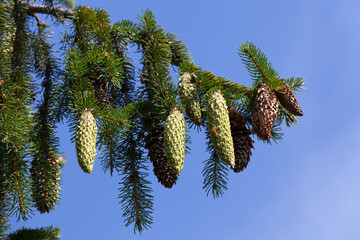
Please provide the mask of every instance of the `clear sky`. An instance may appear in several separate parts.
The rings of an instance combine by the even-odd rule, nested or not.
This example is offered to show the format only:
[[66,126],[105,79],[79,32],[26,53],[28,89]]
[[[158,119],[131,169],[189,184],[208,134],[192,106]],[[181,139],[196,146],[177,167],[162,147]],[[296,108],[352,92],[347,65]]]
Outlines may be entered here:
[[192,153],[186,156],[184,169],[176,186],[170,190],[164,188],[158,183],[150,170],[155,200],[154,224],[150,230],[134,235],[132,227],[124,228],[121,207],[117,199],[120,176],[103,174],[99,161],[95,162],[93,174],[89,175],[82,172],[77,163],[74,144],[70,144],[70,136],[66,127],[62,126],[58,130],[61,141],[61,150],[65,153],[68,163],[64,170],[61,204],[50,214],[36,214],[29,222],[12,223],[14,230],[24,225],[35,227],[53,225],[62,228],[63,240],[122,239],[204,239],[211,240],[254,239],[299,240],[308,239],[345,240],[360,239],[360,139],[359,82],[360,54],[360,1],[310,0],[197,1],[141,0],[136,1],[82,0],[77,3],[103,8],[110,13],[113,22],[124,19],[136,20],[136,16],[144,9],[151,9],[165,30],[174,33],[187,44],[197,65],[234,81],[250,86],[250,78],[238,55],[238,46],[245,41],[251,41],[261,48],[283,78],[299,75],[307,81],[306,91],[297,96],[304,113],[299,125],[291,128],[284,127],[284,140],[274,145],[267,145],[257,141],[248,167],[244,172],[237,174],[229,172],[229,187],[223,198],[214,200],[202,190],[202,163],[206,158],[204,134],[192,132]]

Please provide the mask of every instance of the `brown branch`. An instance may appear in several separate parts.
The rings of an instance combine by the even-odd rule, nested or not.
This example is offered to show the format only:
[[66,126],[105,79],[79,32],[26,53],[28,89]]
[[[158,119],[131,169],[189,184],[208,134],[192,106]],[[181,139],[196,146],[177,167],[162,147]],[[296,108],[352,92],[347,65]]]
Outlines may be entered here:
[[77,67],[76,63],[76,59],[75,55],[72,55],[73,62],[74,68],[76,73],[77,81],[80,82],[80,79]]
[[41,20],[37,14],[38,13],[29,13],[27,14],[35,18],[37,22],[37,24],[39,28],[39,32],[41,31],[40,28],[42,26],[46,26],[47,24]]
[[27,12],[30,16],[31,15],[35,13],[49,14],[54,16],[57,17],[60,15],[65,18],[70,19],[72,19],[74,15],[74,12],[70,9],[65,8],[61,7],[50,6],[35,4],[29,4],[22,1],[20,1],[27,5]]

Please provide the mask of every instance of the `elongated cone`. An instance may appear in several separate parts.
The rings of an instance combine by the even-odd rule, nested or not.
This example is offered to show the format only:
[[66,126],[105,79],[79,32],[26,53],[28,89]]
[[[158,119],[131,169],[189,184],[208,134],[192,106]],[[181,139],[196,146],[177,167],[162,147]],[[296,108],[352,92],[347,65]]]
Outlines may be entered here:
[[160,183],[167,188],[171,188],[176,182],[178,178],[177,176],[171,168],[167,160],[164,144],[163,132],[164,130],[163,126],[153,127],[145,139],[146,145],[145,143],[145,148],[148,149],[148,156],[153,164],[153,170],[155,175]]
[[244,170],[247,166],[250,160],[250,156],[252,155],[251,149],[254,148],[253,145],[254,141],[250,138],[251,131],[246,128],[245,123],[246,125],[246,120],[241,114],[241,113],[230,107],[229,110],[229,114],[231,129],[232,136],[234,145],[235,159],[235,166],[232,168],[234,172],[239,172]]
[[283,87],[280,89],[275,91],[276,96],[279,101],[283,107],[291,113],[297,116],[303,116],[303,113],[300,107],[299,103],[295,97],[294,93],[284,80],[282,80],[283,82]]
[[82,170],[87,173],[91,173],[93,168],[96,153],[96,149],[95,145],[96,143],[97,129],[96,122],[90,110],[87,109],[83,111],[79,120],[77,129],[75,143],[78,162]]
[[253,121],[253,129],[259,138],[263,140],[271,140],[271,130],[274,123],[277,117],[278,105],[277,100],[275,94],[271,90],[266,84],[262,83],[258,90],[257,96],[256,97],[256,101],[257,107],[254,108],[252,113]]
[[211,140],[214,146],[216,152],[221,160],[227,164],[233,166],[235,165],[235,157],[234,153],[233,140],[231,135],[231,131],[228,112],[227,108],[226,101],[223,97],[220,91],[217,91],[212,94],[209,100],[207,110],[208,126],[210,133]]
[[34,159],[31,164],[32,166],[30,170],[32,182],[31,181],[33,199],[36,207],[40,213],[48,212],[54,209],[54,206],[58,204],[59,200],[59,196],[61,191],[60,186],[60,179],[61,175],[59,161],[55,155],[47,154],[42,154]]
[[186,112],[191,121],[195,123],[195,124],[199,126],[202,124],[201,117],[201,110],[200,103],[197,92],[196,87],[196,83],[193,82],[192,79],[196,79],[196,77],[194,73],[190,74],[186,72],[180,77],[179,81],[179,85],[180,97],[183,105],[185,106]]
[[170,115],[167,117],[166,122],[164,133],[164,142],[167,159],[170,166],[173,171],[178,175],[179,175],[183,168],[185,152],[185,121],[183,116],[181,112],[175,108],[174,108]]

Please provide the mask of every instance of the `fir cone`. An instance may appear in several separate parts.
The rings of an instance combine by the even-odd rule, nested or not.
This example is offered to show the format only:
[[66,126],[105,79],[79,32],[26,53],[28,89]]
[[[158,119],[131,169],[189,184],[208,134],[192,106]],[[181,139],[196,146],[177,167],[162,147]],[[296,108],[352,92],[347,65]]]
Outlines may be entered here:
[[208,126],[210,133],[211,140],[214,146],[216,152],[221,160],[230,165],[234,167],[235,161],[233,139],[232,140],[229,118],[226,101],[223,97],[220,91],[217,91],[212,94],[208,104],[207,113],[208,122]]
[[196,77],[194,73],[190,74],[186,72],[180,77],[178,86],[179,84],[180,97],[183,105],[185,106],[186,112],[191,121],[195,123],[195,124],[199,126],[202,124],[201,117],[201,110],[200,103],[197,92],[195,83],[191,80],[194,79],[196,80]]
[[252,155],[251,149],[254,148],[253,145],[254,142],[249,135],[251,134],[251,131],[246,128],[245,123],[246,125],[246,120],[241,114],[241,113],[230,107],[229,110],[229,114],[231,129],[232,138],[233,138],[235,158],[235,164],[232,168],[234,172],[239,172],[244,170],[247,166],[250,160],[250,156]]
[[55,155],[45,154],[39,158],[35,158],[31,164],[32,166],[30,170],[32,182],[31,181],[32,189],[32,194],[35,205],[39,212],[42,213],[48,212],[54,208],[54,206],[58,204],[59,197],[61,189],[60,188],[60,177],[61,175],[59,162]]
[[153,171],[159,182],[167,188],[172,188],[173,185],[176,184],[177,178],[178,178],[171,168],[168,162],[164,145],[164,140],[162,134],[164,130],[163,126],[159,126],[153,128],[145,138],[145,148],[148,149],[148,155],[150,159],[153,164]]
[[175,108],[174,108],[171,113],[167,118],[164,133],[164,143],[167,159],[170,166],[174,173],[179,175],[183,168],[185,153],[185,121],[183,116],[181,112]]
[[277,100],[275,94],[271,90],[266,84],[262,83],[259,89],[256,97],[256,101],[257,107],[254,108],[252,113],[253,119],[253,129],[259,138],[263,140],[271,140],[271,130],[274,123],[277,117],[278,105]]
[[284,80],[282,80],[284,86],[280,89],[275,91],[276,96],[279,101],[284,108],[288,111],[294,115],[299,116],[303,116],[303,113],[297,100],[292,90],[291,89]]
[[75,143],[78,162],[83,171],[87,173],[91,173],[94,163],[96,152],[95,144],[96,144],[97,129],[96,122],[90,110],[87,109],[83,111],[78,123],[78,127],[76,132],[76,136]]

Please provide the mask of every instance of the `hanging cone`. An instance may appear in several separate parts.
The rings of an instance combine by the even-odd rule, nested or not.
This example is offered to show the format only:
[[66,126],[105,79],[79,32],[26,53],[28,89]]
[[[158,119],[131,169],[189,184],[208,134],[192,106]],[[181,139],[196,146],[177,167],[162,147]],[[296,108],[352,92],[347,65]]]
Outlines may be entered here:
[[196,83],[193,81],[196,81],[196,77],[194,73],[190,74],[186,72],[180,77],[179,82],[179,89],[181,101],[184,106],[185,106],[186,112],[190,120],[199,126],[202,124],[201,117],[201,110],[200,103],[197,92],[196,87]]
[[181,112],[175,108],[174,108],[170,115],[167,117],[166,122],[164,133],[165,147],[166,154],[168,162],[172,170],[178,175],[179,175],[183,168],[185,153],[185,121],[183,116]]
[[60,188],[60,175],[61,175],[59,162],[55,155],[44,154],[39,158],[35,158],[32,162],[30,171],[32,182],[31,181],[32,189],[32,194],[35,205],[37,209],[40,213],[49,213],[50,210],[53,210],[54,206],[58,204],[59,197],[61,189]]
[[176,184],[177,179],[177,175],[173,171],[170,166],[167,160],[164,145],[164,140],[162,134],[164,130],[163,126],[159,126],[152,129],[146,137],[145,140],[146,143],[144,148],[148,149],[148,155],[150,159],[153,164],[153,171],[159,182],[167,188],[172,188],[173,185]]
[[76,131],[75,145],[78,162],[83,171],[87,173],[91,173],[93,168],[96,152],[96,143],[97,129],[96,122],[90,110],[86,109],[82,113],[78,123],[78,127]]
[[241,113],[230,107],[229,110],[229,114],[231,129],[232,138],[233,138],[235,158],[235,164],[232,168],[234,172],[239,172],[244,170],[247,166],[250,160],[250,156],[252,155],[251,149],[254,148],[253,145],[254,141],[250,138],[251,131],[246,128],[245,123],[246,125],[246,120],[241,114]]
[[210,133],[211,140],[214,146],[216,152],[220,159],[229,165],[234,166],[235,162],[234,148],[233,141],[231,134],[229,118],[226,102],[220,91],[217,91],[212,94],[208,104],[207,110],[208,126]]
[[259,138],[263,140],[271,140],[271,130],[274,123],[277,117],[278,105],[277,100],[275,94],[271,90],[266,84],[262,83],[258,90],[256,98],[257,107],[254,108],[252,113],[253,121],[253,129]]
[[293,92],[290,87],[291,86],[288,86],[286,82],[282,79],[283,83],[284,86],[280,89],[275,91],[276,95],[277,98],[283,107],[288,111],[294,115],[299,116],[303,116],[303,113],[297,100]]

